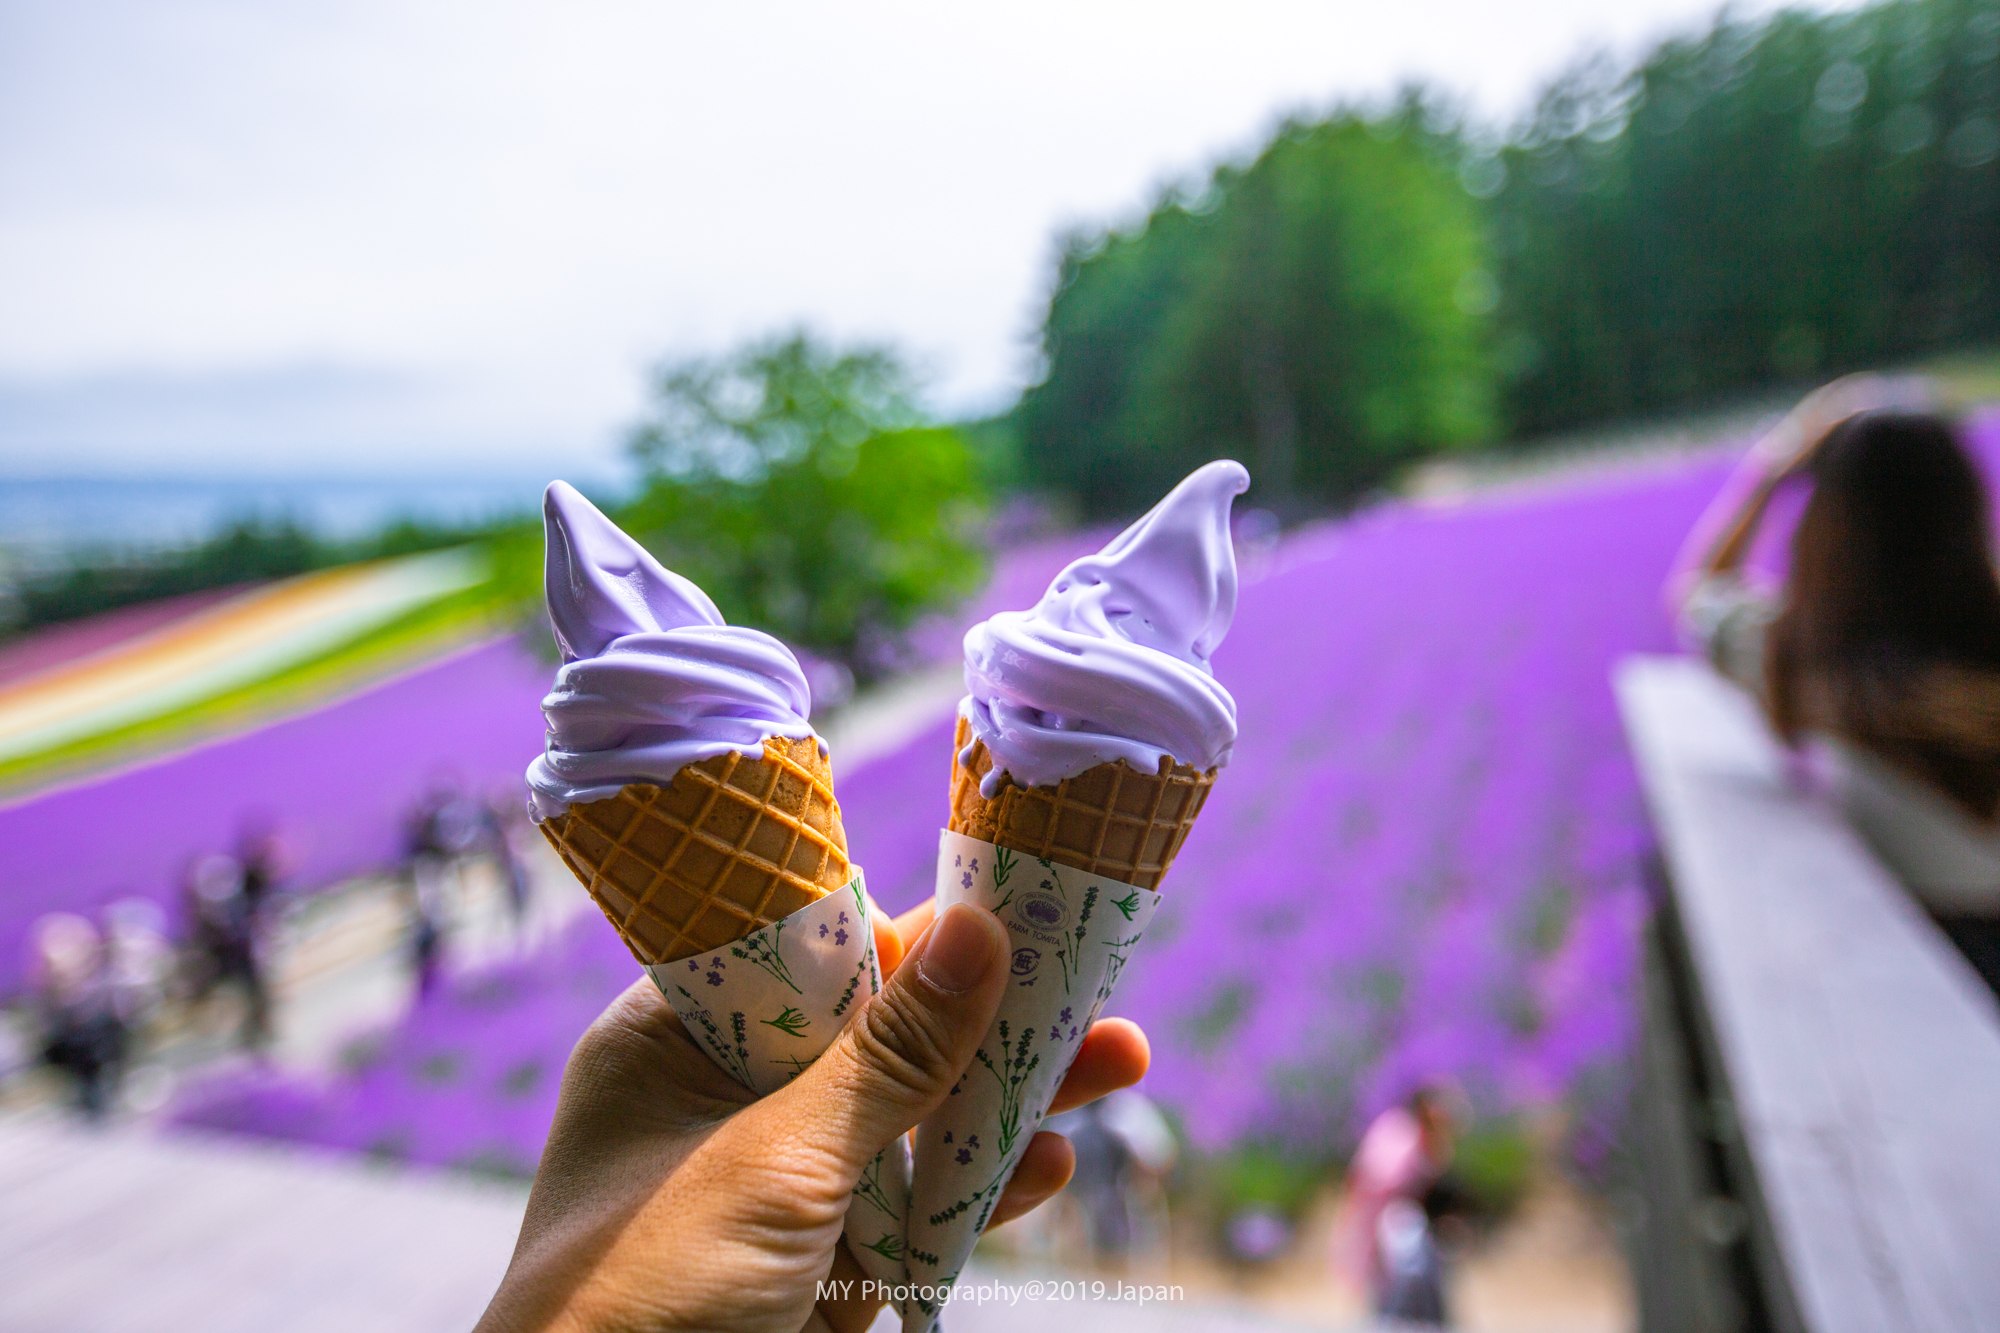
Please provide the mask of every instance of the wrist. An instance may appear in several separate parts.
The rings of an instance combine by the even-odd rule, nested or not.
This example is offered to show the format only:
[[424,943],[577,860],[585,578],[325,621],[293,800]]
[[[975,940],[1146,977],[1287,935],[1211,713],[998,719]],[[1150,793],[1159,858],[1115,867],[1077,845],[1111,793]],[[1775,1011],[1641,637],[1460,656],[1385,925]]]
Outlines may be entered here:
[[599,1333],[614,1326],[603,1318],[603,1302],[597,1297],[597,1277],[576,1248],[524,1242],[506,1271],[475,1333]]
[[1787,417],[1762,438],[1751,452],[1750,460],[1762,478],[1772,481],[1796,465],[1805,451],[1806,430],[1795,417]]

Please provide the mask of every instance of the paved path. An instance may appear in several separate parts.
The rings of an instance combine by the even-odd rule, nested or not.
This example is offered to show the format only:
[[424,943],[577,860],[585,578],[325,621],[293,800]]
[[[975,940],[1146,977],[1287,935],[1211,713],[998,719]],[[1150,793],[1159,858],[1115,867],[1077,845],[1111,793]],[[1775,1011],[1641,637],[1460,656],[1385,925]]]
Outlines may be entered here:
[[[506,1267],[526,1195],[522,1188],[365,1166],[346,1160],[218,1139],[158,1136],[135,1130],[85,1131],[51,1121],[0,1121],[0,1327],[11,1333],[261,1333],[438,1333],[471,1328]],[[1279,1333],[1305,1329],[1195,1300],[1143,1305],[1101,1301],[996,1299],[954,1308],[950,1333],[1003,1333],[1053,1318],[1101,1333]],[[986,1270],[969,1281],[1023,1284],[1023,1274]],[[876,1333],[894,1328],[885,1315]]]

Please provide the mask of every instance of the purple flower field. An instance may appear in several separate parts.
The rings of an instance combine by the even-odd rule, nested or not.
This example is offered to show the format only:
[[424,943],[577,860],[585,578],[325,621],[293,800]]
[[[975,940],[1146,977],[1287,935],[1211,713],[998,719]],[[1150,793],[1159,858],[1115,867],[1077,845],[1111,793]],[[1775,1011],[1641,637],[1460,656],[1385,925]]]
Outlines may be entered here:
[[[1725,470],[1713,457],[1489,495],[1452,508],[1394,504],[1289,537],[1247,587],[1217,668],[1241,704],[1242,743],[1165,889],[1166,902],[1112,1007],[1147,1024],[1156,1054],[1149,1086],[1205,1149],[1268,1140],[1314,1152],[1349,1144],[1360,1117],[1426,1076],[1456,1077],[1486,1112],[1567,1103],[1578,1110],[1576,1152],[1586,1162],[1603,1152],[1619,1109],[1633,1031],[1637,933],[1644,909],[1638,865],[1649,836],[1607,679],[1619,657],[1673,647],[1658,591],[1674,553]],[[540,1148],[563,1059],[577,1032],[635,972],[613,931],[591,915],[538,955],[467,978],[391,1030],[356,1041],[343,1072],[321,1084],[237,1079],[203,1088],[179,1109],[180,1122],[477,1169],[529,1170]],[[949,753],[949,719],[908,746],[839,777],[852,839],[879,899],[899,910],[928,894]],[[531,690],[509,680],[507,706],[532,716]],[[2000,421],[1987,422],[1983,453],[2000,454]]]
[[[1545,1105],[1578,1091],[1610,1113],[1631,1031],[1644,819],[1609,688],[1609,671],[1619,656],[1673,646],[1657,592],[1678,545],[1721,478],[1715,463],[1440,509],[1395,505],[1294,536],[1244,596],[1216,668],[1240,703],[1241,743],[1164,890],[1168,898],[1112,1007],[1147,1024],[1157,1056],[1148,1089],[1177,1112],[1197,1144],[1211,1149],[1263,1136],[1302,1146],[1347,1143],[1360,1116],[1429,1075],[1454,1076],[1487,1108]],[[877,896],[899,908],[927,893],[936,831],[901,812],[940,806],[950,743],[946,723],[911,749],[843,779],[843,802]]]
[[0,887],[0,999],[20,988],[28,931],[39,914],[55,910],[91,913],[119,897],[143,897],[176,907],[185,867],[197,855],[234,850],[247,831],[259,826],[277,830],[298,886],[324,885],[399,860],[405,815],[432,786],[447,781],[484,793],[513,790],[542,737],[538,706],[550,673],[512,640],[480,645],[310,712],[113,773],[0,804],[0,846],[7,848],[4,887]]
[[388,1159],[515,1175],[533,1171],[553,1110],[563,1064],[580,1031],[638,974],[630,956],[606,923],[594,916],[580,920],[538,954],[462,977],[388,1032],[359,1035],[348,1045],[334,1074],[319,1081],[253,1072],[215,1079],[184,1098],[174,1117],[181,1125],[276,1138]]

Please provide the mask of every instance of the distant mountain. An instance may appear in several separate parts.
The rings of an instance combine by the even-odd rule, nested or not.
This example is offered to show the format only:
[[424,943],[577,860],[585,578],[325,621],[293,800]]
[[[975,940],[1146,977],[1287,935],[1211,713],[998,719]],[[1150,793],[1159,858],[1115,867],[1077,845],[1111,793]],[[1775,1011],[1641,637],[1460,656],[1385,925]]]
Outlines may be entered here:
[[[503,472],[467,470],[461,474],[418,476],[55,476],[0,478],[0,556],[36,563],[76,550],[145,551],[194,543],[233,520],[289,518],[320,536],[338,541],[364,536],[401,517],[453,524],[534,512],[550,473],[519,468]],[[589,485],[586,475],[568,478]]]

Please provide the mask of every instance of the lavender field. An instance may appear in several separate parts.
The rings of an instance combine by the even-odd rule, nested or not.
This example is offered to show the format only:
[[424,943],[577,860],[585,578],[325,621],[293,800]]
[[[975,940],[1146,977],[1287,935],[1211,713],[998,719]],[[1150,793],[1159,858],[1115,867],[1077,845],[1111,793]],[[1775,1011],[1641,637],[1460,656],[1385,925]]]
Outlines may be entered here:
[[[1241,704],[1241,746],[1165,889],[1169,899],[1113,1006],[1150,1029],[1156,1061],[1148,1086],[1208,1150],[1262,1140],[1325,1151],[1350,1141],[1359,1118],[1424,1077],[1456,1077],[1486,1113],[1567,1104],[1576,1110],[1573,1151],[1586,1164],[1604,1152],[1619,1109],[1635,1018],[1634,986],[1646,825],[1607,680],[1617,658],[1673,647],[1658,591],[1674,552],[1725,470],[1714,456],[1487,495],[1450,508],[1395,504],[1295,534],[1249,571],[1236,626],[1217,663]],[[318,1083],[237,1077],[197,1091],[179,1109],[180,1122],[472,1169],[528,1171],[538,1153],[568,1045],[634,970],[612,930],[588,916],[540,954],[468,977],[391,1030],[357,1038],[338,1073]],[[949,754],[948,718],[904,748],[839,777],[851,834],[878,897],[899,910],[927,895]],[[491,682],[496,719],[530,711],[512,668]],[[1988,422],[1982,452],[2000,454],[2000,422]],[[1016,567],[1003,577],[1032,586],[1047,574]],[[1059,561],[1053,546],[1020,560]]]
[[0,806],[0,846],[6,847],[5,891],[0,893],[0,999],[19,990],[30,923],[53,909],[89,913],[120,897],[142,897],[175,907],[189,861],[208,852],[232,851],[252,829],[275,830],[291,863],[287,880],[301,888],[316,887],[399,861],[406,815],[436,784],[449,783],[480,793],[512,791],[542,735],[538,709],[549,671],[517,643],[506,639],[474,647],[311,712],[100,777],[21,797]]

